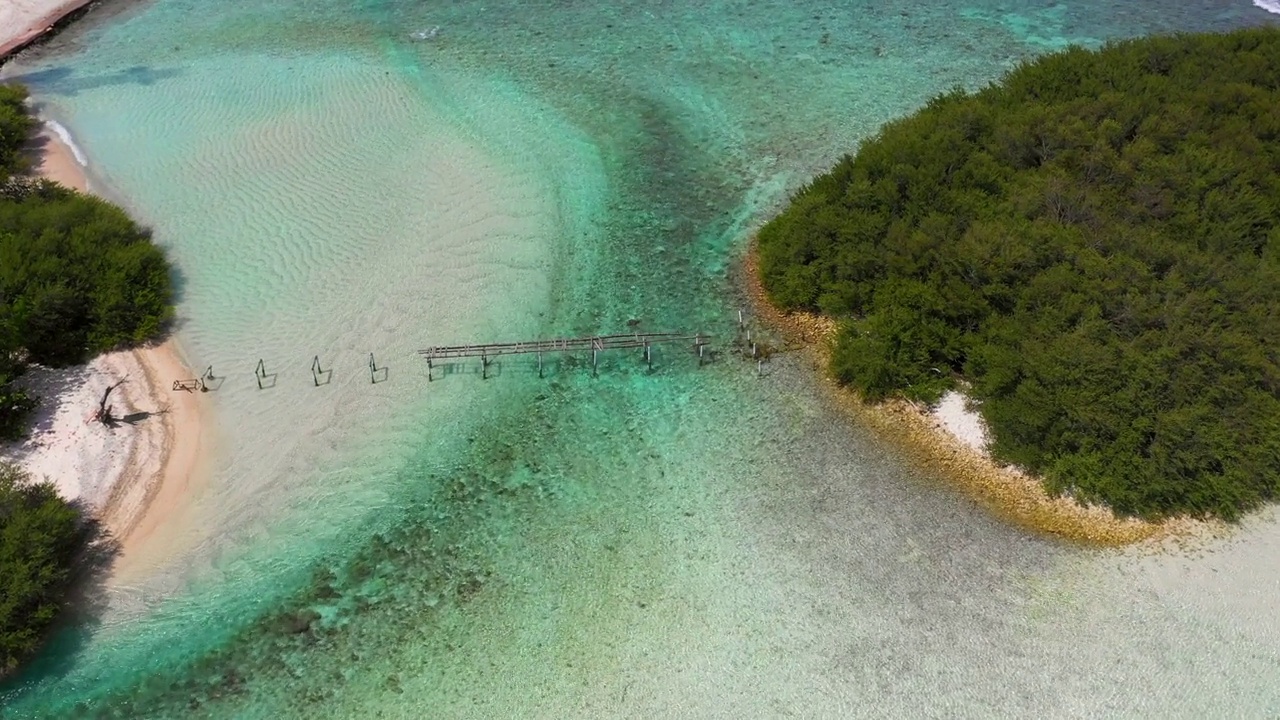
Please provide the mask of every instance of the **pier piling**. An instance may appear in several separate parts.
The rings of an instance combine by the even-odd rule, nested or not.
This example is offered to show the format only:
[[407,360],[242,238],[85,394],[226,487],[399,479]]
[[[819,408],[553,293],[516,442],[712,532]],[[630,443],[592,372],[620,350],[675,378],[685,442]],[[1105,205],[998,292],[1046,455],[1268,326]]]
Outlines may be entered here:
[[210,390],[209,383],[217,380],[213,372],[212,365],[209,365],[201,375],[199,379],[200,389],[203,392],[207,392]]
[[269,386],[264,386],[264,381],[269,377],[265,369],[264,360],[260,358],[255,368],[254,372],[257,384],[259,390]]

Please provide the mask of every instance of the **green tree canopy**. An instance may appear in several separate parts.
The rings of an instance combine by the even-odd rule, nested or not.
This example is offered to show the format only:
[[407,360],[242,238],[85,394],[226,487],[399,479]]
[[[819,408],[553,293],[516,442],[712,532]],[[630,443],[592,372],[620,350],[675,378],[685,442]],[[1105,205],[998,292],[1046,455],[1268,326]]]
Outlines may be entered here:
[[79,362],[94,353],[144,341],[159,334],[170,314],[171,292],[169,269],[162,253],[124,212],[103,200],[75,192],[48,181],[27,185],[11,185],[8,197],[0,201],[0,292],[18,336],[33,361],[54,366]]
[[19,85],[0,85],[0,178],[5,178],[24,171],[28,164],[23,153],[24,147],[31,137],[37,125],[36,121],[29,113],[25,104],[27,97],[26,89]]
[[63,607],[67,589],[73,579],[72,570],[75,558],[93,538],[93,525],[83,521],[76,509],[61,499],[51,483],[32,483],[27,475],[15,465],[0,462],[0,677],[12,671],[20,661],[38,648],[45,632]]
[[931,402],[961,377],[968,381],[994,437],[994,455],[1042,474],[1050,490],[1108,504],[1119,513],[1152,517],[1181,513],[1232,517],[1276,496],[1280,471],[1280,29],[1254,29],[1230,33],[1158,37],[1114,43],[1097,52],[1076,48],[1022,65],[999,83],[972,94],[959,90],[939,97],[911,116],[894,122],[799,192],[789,207],[758,234],[761,276],[772,301],[785,308],[819,311],[843,319],[833,360],[835,374],[874,399],[896,394]]

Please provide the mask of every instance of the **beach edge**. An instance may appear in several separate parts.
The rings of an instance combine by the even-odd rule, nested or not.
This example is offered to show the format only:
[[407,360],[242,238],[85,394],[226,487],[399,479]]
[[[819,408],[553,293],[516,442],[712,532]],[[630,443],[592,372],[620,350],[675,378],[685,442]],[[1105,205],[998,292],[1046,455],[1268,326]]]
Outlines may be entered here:
[[1072,498],[1050,496],[1039,479],[1013,466],[1005,466],[946,430],[928,408],[899,398],[877,403],[866,402],[855,389],[839,384],[829,373],[832,345],[837,327],[832,319],[812,313],[782,311],[770,302],[760,279],[756,239],[753,234],[734,266],[735,283],[760,323],[802,351],[831,403],[850,417],[900,449],[925,468],[941,475],[946,483],[1003,520],[1031,532],[1093,547],[1119,547],[1139,544],[1153,545],[1170,538],[1184,540],[1193,536],[1220,535],[1225,528],[1218,522],[1176,517],[1156,522],[1117,517],[1107,506],[1081,505]]
[[[141,374],[141,389],[159,422],[139,427],[130,440],[128,459],[120,473],[106,484],[106,500],[94,509],[121,548],[113,568],[114,576],[134,575],[146,565],[162,559],[157,542],[147,542],[162,535],[189,506],[193,491],[208,480],[213,443],[208,408],[201,401],[204,392],[171,390],[173,381],[195,377],[176,339],[171,334],[163,340],[121,353],[117,362],[105,364],[119,380]],[[92,186],[86,168],[78,163],[73,149],[44,121],[38,133],[40,142],[33,173],[84,193]],[[167,536],[163,556],[181,549],[172,537]]]

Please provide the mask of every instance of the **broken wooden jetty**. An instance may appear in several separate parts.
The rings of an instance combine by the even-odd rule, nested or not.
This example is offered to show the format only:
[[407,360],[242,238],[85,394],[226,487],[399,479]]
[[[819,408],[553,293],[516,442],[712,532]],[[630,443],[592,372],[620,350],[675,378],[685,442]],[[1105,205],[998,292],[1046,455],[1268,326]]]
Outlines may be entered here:
[[192,379],[180,379],[174,381],[172,387],[173,391],[181,391],[192,392],[197,391],[206,392],[211,389],[210,382],[221,379],[214,376],[211,364],[198,378]]
[[645,361],[652,369],[652,349],[653,345],[691,342],[701,364],[710,337],[700,333],[631,333],[626,334],[499,343],[430,347],[417,352],[427,360],[429,382],[434,362],[438,361],[467,358],[480,358],[482,365],[482,378],[487,378],[487,368],[493,358],[504,355],[533,354],[537,355],[539,376],[543,377],[543,356],[547,353],[566,353],[590,351],[592,355],[593,373],[598,369],[599,354],[607,350],[632,349],[642,349]]

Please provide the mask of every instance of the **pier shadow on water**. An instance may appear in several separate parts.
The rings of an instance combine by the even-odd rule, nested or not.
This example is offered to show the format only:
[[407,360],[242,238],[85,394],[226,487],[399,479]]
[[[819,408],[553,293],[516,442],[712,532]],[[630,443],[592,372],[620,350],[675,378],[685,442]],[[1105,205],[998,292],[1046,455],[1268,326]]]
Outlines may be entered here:
[[51,68],[14,75],[9,80],[36,88],[43,93],[64,96],[74,96],[81,92],[107,87],[130,85],[149,86],[161,81],[179,76],[182,72],[175,68],[156,69],[149,66],[135,66],[111,72],[99,73],[88,73],[65,66],[57,66]]

